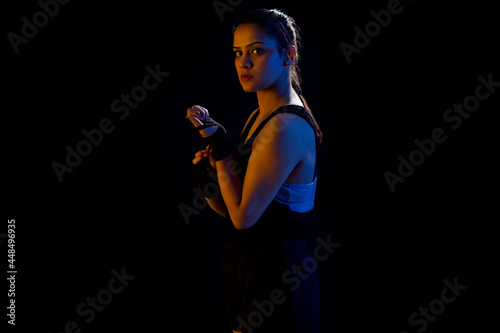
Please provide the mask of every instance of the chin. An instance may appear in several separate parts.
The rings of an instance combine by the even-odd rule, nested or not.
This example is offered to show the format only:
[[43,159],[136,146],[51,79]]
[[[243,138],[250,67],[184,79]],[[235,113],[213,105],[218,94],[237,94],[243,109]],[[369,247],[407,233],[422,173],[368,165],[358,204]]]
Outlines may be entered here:
[[243,83],[242,85],[242,89],[246,92],[254,92],[258,91],[254,85],[248,84]]
[[251,87],[243,87],[243,90],[246,92],[250,93],[257,92],[258,90],[250,88]]
[[256,92],[260,90],[260,88],[255,84],[254,83],[240,82],[241,84],[241,88],[243,88],[243,91],[248,92]]

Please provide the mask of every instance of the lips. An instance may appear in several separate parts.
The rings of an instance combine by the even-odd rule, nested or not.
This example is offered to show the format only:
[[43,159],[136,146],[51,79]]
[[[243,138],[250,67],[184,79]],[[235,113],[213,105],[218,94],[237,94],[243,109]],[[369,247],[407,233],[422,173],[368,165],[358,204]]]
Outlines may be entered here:
[[248,74],[244,73],[246,74],[241,74],[240,79],[241,77],[241,80],[245,82],[253,78],[253,76],[249,74]]

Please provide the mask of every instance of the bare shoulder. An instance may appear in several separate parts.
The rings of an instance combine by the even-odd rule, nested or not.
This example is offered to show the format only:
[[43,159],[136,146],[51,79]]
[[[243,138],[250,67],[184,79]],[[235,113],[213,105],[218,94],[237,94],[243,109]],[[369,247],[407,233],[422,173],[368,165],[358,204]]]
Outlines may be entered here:
[[314,131],[308,122],[301,116],[291,113],[282,113],[272,117],[264,127],[259,135],[262,133],[262,140],[266,140],[273,139],[277,145],[284,145],[291,146],[296,148],[301,147],[305,148],[315,144],[315,136]]
[[314,132],[312,128],[308,122],[302,117],[296,114],[292,113],[281,113],[270,119],[268,124],[271,129],[278,129],[283,132],[284,136],[297,136],[300,140],[305,139],[306,136],[311,136],[311,134],[314,139]]

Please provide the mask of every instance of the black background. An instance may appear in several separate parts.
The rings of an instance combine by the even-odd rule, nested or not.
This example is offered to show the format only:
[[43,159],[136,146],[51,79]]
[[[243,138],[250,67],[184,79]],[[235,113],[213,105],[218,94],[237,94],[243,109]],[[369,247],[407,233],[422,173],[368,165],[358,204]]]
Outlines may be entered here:
[[[280,8],[295,18],[303,33],[302,61],[303,92],[325,135],[319,161],[317,197],[318,235],[325,239],[329,235],[342,246],[318,268],[322,292],[322,332],[402,331],[417,332],[408,322],[408,316],[440,296],[446,279],[469,287],[426,328],[425,332],[486,331],[497,311],[489,304],[494,298],[494,227],[498,220],[496,195],[498,123],[493,116],[498,109],[498,89],[455,131],[442,118],[445,111],[474,93],[480,75],[499,81],[498,23],[492,3],[462,2],[402,1],[403,10],[347,64],[339,45],[343,41],[353,45],[354,26],[362,28],[373,19],[369,11],[387,9],[387,2],[243,1],[220,19],[210,0],[165,2],[145,1],[118,2],[70,1],[15,54],[6,35],[10,32],[20,34],[23,15],[30,19],[40,8],[36,1],[10,2],[2,10],[4,74],[2,107],[4,143],[3,232],[7,231],[7,219],[16,219],[16,331],[61,332],[68,321],[75,321],[83,332],[158,331],[221,332],[224,313],[218,259],[220,252],[219,219],[206,208],[185,223],[178,204],[192,205],[194,193],[188,167],[194,153],[202,147],[183,119],[188,106],[201,104],[237,138],[249,113],[257,107],[255,95],[242,92],[234,69],[231,28],[237,17],[254,8]],[[74,148],[83,137],[81,130],[96,128],[102,118],[110,118],[116,128],[60,183],[51,167],[52,161],[64,162],[66,144]],[[383,176],[385,171],[397,172],[399,154],[407,157],[415,148],[414,139],[424,140],[437,127],[443,128],[448,138],[392,193]],[[171,74],[123,121],[110,109],[111,102],[142,82],[146,66],[157,67]],[[75,311],[77,306],[107,286],[113,270],[123,269],[136,278],[88,324]],[[1,308],[7,307],[6,283]]]

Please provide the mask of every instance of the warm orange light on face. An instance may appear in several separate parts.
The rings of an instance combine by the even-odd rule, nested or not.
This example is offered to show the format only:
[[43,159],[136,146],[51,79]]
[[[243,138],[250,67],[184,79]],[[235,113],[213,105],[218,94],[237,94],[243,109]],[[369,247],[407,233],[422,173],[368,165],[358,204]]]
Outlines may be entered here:
[[246,23],[238,26],[234,34],[233,51],[235,54],[235,66],[240,83],[244,91],[249,92],[255,92],[266,88],[275,82],[281,77],[283,69],[282,61],[278,51],[276,41],[268,36],[264,30],[256,24],[252,23]]

